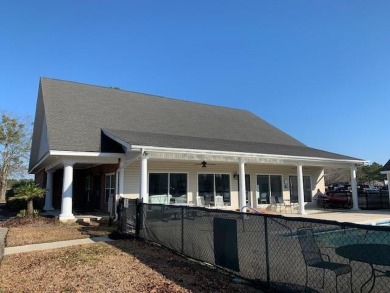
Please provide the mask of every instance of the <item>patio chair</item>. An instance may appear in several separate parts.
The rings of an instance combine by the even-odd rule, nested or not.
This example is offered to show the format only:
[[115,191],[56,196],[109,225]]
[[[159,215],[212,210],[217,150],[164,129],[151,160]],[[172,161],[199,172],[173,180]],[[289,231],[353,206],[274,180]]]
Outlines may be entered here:
[[205,205],[205,200],[203,196],[197,196],[196,199],[196,205],[202,207],[206,206]]
[[284,204],[283,199],[281,200],[279,196],[271,196],[271,210],[273,210],[277,211],[279,207],[279,212],[281,213],[282,211],[283,206],[285,208]]
[[[350,265],[341,263],[331,262],[329,255],[321,253],[320,249],[315,239],[314,234],[312,228],[302,228],[297,230],[297,233],[299,242],[306,266],[306,288],[308,283],[308,271],[309,267],[315,268],[323,270],[322,287],[324,289],[325,274],[325,270],[331,271],[335,273],[336,281],[336,292],[338,292],[338,276],[344,275],[350,273],[350,281],[351,293],[352,291],[352,269]],[[324,255],[327,258],[324,261]]]
[[217,196],[216,195],[214,199],[215,207],[218,208],[224,208],[224,204],[223,197],[224,196],[218,195]]
[[260,204],[267,204],[267,193],[265,192],[266,193],[261,193],[260,196]]

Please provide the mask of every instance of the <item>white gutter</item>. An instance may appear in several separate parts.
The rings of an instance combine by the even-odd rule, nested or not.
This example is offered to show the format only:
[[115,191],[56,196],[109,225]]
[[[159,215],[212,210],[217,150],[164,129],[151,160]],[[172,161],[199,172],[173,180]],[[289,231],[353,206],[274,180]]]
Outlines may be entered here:
[[222,151],[207,150],[195,149],[167,148],[150,146],[132,145],[132,149],[142,150],[143,149],[147,151],[153,151],[165,153],[178,153],[200,155],[219,155],[231,157],[247,158],[249,157],[262,158],[266,158],[283,159],[293,161],[325,162],[333,163],[363,164],[368,161],[357,160],[337,159],[333,159],[317,157],[304,157],[298,156],[280,155],[253,153],[232,152]]
[[50,155],[55,156],[76,156],[95,157],[122,157],[125,155],[122,153],[110,153],[94,152],[90,152],[70,151],[64,151],[50,150],[49,153]]
[[40,165],[50,156],[63,156],[90,157],[111,158],[120,158],[124,157],[124,153],[111,153],[91,152],[86,152],[66,151],[50,150],[29,170],[30,175],[39,165]]

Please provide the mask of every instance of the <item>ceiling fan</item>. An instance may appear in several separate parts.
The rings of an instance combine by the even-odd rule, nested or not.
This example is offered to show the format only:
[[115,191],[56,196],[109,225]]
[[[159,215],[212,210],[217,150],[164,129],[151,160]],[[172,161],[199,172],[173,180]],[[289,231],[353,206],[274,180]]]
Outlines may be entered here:
[[195,165],[199,165],[203,168],[206,168],[208,164],[209,165],[216,165],[216,164],[205,162],[207,161],[203,161],[200,163]]

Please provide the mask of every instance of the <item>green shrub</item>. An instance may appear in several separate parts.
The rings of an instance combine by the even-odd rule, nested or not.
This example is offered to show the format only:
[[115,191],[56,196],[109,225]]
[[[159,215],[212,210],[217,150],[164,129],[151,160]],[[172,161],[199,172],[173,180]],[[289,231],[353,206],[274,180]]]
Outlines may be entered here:
[[27,210],[25,209],[20,210],[17,214],[17,217],[21,218],[26,216],[27,214]]
[[[11,189],[7,190],[6,195],[6,203],[8,208],[12,211],[17,212],[24,209],[27,209],[27,203],[25,200],[21,199],[13,199],[15,196],[15,189],[19,188],[20,186],[24,185],[29,182],[33,182],[33,180],[32,180],[23,179],[18,181],[12,185]],[[42,209],[44,202],[44,200],[40,198],[36,199],[34,199],[34,207],[37,207],[38,209]]]
[[34,209],[33,211],[33,215],[34,219],[35,217],[39,217],[40,215],[40,211],[36,209]]
[[[23,209],[19,211],[16,216],[20,218],[22,218],[28,216],[27,210],[25,209]],[[36,218],[38,218],[40,215],[40,211],[36,209],[34,209],[33,213],[33,217]]]
[[18,187],[21,184],[17,183],[11,189],[7,190],[6,195],[6,203],[8,208],[12,211],[19,211],[27,208],[27,204],[26,201],[20,199],[10,200],[10,199],[14,198],[15,195],[14,188]]

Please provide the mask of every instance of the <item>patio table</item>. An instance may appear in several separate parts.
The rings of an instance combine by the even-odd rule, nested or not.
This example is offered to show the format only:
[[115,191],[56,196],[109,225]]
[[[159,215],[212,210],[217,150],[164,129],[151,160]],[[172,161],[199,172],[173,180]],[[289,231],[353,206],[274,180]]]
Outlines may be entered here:
[[369,292],[374,288],[376,279],[375,271],[380,271],[374,268],[374,265],[386,266],[390,266],[390,245],[382,244],[350,244],[352,245],[341,246],[336,248],[335,251],[340,256],[347,258],[351,261],[356,261],[366,263],[370,265],[371,269],[371,275],[369,279],[360,287],[362,292],[363,287],[367,284],[372,280],[372,285]]

